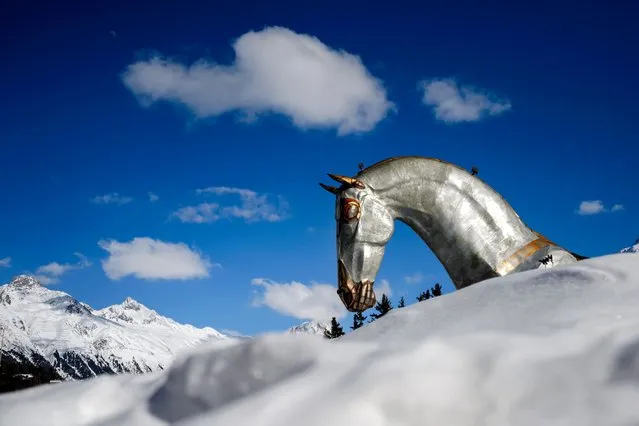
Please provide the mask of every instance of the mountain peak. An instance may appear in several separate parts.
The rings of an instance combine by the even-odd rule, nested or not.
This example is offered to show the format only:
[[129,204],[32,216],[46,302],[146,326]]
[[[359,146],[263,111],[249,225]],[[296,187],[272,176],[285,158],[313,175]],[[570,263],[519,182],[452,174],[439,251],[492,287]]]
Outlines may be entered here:
[[295,326],[288,329],[289,333],[297,334],[298,333],[316,335],[324,335],[324,331],[330,327],[329,323],[312,320],[314,321],[307,321]]
[[141,325],[150,324],[162,324],[166,325],[173,324],[178,324],[174,320],[160,315],[154,310],[149,308],[131,297],[127,297],[122,303],[110,306],[97,311],[97,314],[112,321]]
[[622,253],[639,253],[639,238],[638,238],[633,245],[625,248],[620,251]]
[[40,287],[41,285],[39,281],[35,277],[28,275],[22,274],[14,277],[9,284],[16,287],[22,287],[26,288],[31,287]]
[[143,305],[136,301],[136,300],[129,296],[122,302],[121,306],[125,309],[136,310],[140,310],[143,306]]

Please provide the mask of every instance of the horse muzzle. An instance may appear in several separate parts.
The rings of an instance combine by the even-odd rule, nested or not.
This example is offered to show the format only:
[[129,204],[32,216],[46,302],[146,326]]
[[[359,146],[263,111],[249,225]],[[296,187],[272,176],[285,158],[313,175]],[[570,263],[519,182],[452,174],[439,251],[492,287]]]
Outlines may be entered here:
[[338,260],[338,288],[337,293],[347,310],[351,312],[362,312],[374,306],[376,302],[376,297],[373,288],[374,283],[370,281],[364,281],[357,283],[352,280],[341,260]]

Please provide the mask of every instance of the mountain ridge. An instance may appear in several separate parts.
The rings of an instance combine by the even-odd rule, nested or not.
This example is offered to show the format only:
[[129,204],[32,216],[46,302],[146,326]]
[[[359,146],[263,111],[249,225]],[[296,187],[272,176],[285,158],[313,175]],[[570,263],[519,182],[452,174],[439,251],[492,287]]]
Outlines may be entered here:
[[324,332],[326,329],[330,329],[330,324],[327,322],[318,321],[314,320],[310,320],[304,322],[300,324],[289,328],[287,333],[300,334],[298,333],[324,336]]
[[639,238],[635,241],[634,245],[627,247],[621,250],[620,253],[639,253]]
[[17,275],[10,283],[0,286],[0,355],[5,369],[10,367],[14,374],[43,369],[54,371],[50,379],[84,379],[102,374],[129,373],[145,373],[165,369],[181,351],[207,341],[225,341],[231,338],[210,327],[198,328],[188,324],[182,324],[163,316],[130,297],[120,303],[97,310],[64,292],[43,287],[35,277],[27,275]]

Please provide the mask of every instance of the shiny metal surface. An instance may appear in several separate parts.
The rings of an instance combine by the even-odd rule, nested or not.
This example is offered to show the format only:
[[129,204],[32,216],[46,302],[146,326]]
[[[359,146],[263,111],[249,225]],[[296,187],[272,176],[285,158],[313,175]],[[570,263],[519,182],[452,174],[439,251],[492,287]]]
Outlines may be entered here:
[[566,250],[545,238],[526,226],[510,205],[494,190],[477,176],[456,165],[436,159],[420,157],[399,157],[385,160],[361,171],[354,177],[328,175],[342,184],[338,189],[321,185],[336,196],[338,275],[338,294],[349,311],[363,311],[375,305],[375,296],[372,290],[376,275],[384,255],[385,246],[393,234],[395,219],[404,222],[416,232],[440,260],[458,290],[489,278],[542,267],[546,268],[574,262],[583,257]]

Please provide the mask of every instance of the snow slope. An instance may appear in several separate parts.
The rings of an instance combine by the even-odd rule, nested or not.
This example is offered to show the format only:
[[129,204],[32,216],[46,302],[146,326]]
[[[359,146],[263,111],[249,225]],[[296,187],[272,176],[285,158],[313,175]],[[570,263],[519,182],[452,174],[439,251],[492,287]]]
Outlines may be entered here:
[[364,425],[368,426],[447,425],[552,426],[639,425],[639,257],[619,253],[552,269],[531,271],[479,283],[463,290],[391,311],[388,315],[338,339],[330,340],[304,334],[279,333],[241,341],[228,341],[222,347],[206,343],[181,356],[167,371],[138,376],[130,375],[104,376],[80,382],[48,385],[0,396],[0,425],[41,425],[41,413],[47,413],[47,425],[218,425],[287,426]]
[[14,358],[34,359],[40,356],[48,361],[62,377],[76,379],[91,377],[103,373],[131,372],[140,373],[160,370],[168,366],[177,353],[207,340],[226,340],[230,338],[211,328],[198,329],[190,325],[184,325],[162,316],[128,297],[121,305],[111,306],[101,310],[96,310],[63,292],[51,290],[42,286],[32,277],[24,275],[16,277],[11,283],[0,287],[0,327],[3,331],[2,351]]

